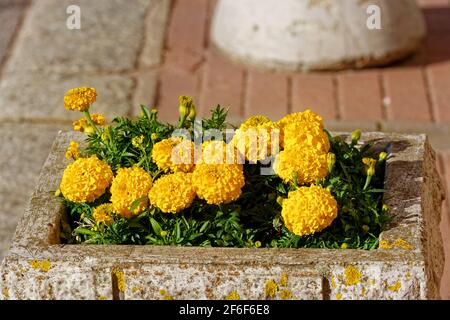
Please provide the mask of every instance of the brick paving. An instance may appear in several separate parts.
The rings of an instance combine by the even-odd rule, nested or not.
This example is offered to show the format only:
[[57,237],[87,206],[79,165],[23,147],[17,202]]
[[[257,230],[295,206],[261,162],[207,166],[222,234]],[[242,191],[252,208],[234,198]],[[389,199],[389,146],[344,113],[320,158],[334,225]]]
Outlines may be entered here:
[[[214,49],[209,40],[209,28],[216,0],[132,0],[128,1],[112,0],[79,0],[85,29],[69,32],[64,26],[66,16],[64,8],[73,2],[68,0],[0,0],[0,162],[0,259],[25,204],[54,135],[59,128],[66,129],[76,115],[64,111],[61,106],[62,95],[67,88],[88,84],[99,88],[99,98],[95,108],[109,116],[138,114],[140,103],[158,107],[161,119],[175,120],[179,95],[188,94],[195,98],[200,115],[206,115],[217,102],[229,108],[233,123],[254,114],[265,114],[276,120],[288,112],[300,111],[310,106],[325,118],[329,129],[336,130],[349,130],[359,127],[364,130],[375,130],[409,132],[426,132],[438,153],[439,171],[450,191],[450,72],[450,0],[418,0],[426,19],[428,34],[421,51],[408,59],[389,67],[337,72],[316,72],[305,74],[277,73],[245,67],[229,60]],[[450,200],[446,201],[443,212],[441,228],[446,248],[446,270],[442,283],[442,296],[450,300]]]

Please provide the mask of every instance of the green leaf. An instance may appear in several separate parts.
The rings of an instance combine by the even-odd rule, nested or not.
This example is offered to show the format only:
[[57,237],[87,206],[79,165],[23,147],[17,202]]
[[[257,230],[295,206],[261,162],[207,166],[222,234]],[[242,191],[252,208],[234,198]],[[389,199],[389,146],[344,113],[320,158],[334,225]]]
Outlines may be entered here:
[[153,230],[155,234],[159,237],[161,233],[162,229],[160,225],[154,218],[150,217],[150,222]]

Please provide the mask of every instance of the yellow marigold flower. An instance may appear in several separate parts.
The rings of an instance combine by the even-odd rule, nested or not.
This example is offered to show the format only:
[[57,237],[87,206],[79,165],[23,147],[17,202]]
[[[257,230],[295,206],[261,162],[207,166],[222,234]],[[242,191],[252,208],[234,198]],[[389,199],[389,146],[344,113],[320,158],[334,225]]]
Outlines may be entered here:
[[73,141],[71,141],[69,146],[66,152],[66,155],[65,155],[68,160],[72,159],[76,159],[75,160],[81,156],[80,152],[79,151],[79,145],[77,142]]
[[104,126],[106,122],[105,116],[102,114],[92,114],[91,117],[92,121],[97,125]]
[[309,187],[301,187],[295,191],[289,192],[288,197],[283,203],[282,212],[281,212],[285,225],[290,231],[299,236],[314,234],[321,231],[330,225],[337,216],[338,209],[336,200],[334,198],[328,190],[316,185],[312,185]]
[[73,202],[91,202],[103,195],[113,179],[113,174],[111,168],[107,164],[100,160],[95,156],[88,158],[80,158],[75,161],[66,168],[63,175],[60,187],[61,192],[65,198]]
[[111,203],[107,203],[99,206],[94,209],[92,215],[97,224],[103,223],[107,225],[110,225],[113,221],[113,207]]
[[292,148],[286,149],[281,152],[276,156],[274,164],[274,172],[285,182],[293,182],[296,180],[300,184],[304,184],[313,183],[320,179],[325,178],[328,174],[327,154],[318,151],[310,147],[297,146]]
[[223,164],[227,163],[230,164],[237,163],[237,155],[236,150],[233,144],[227,144],[223,141],[206,141],[202,143],[202,153],[200,161],[197,163],[216,164]]
[[252,162],[263,160],[270,156],[278,153],[280,141],[282,140],[280,136],[280,130],[277,124],[272,122],[270,119],[264,116],[255,116],[246,120],[235,133],[232,142],[242,155],[248,160]]
[[192,141],[184,139],[180,137],[170,137],[172,138],[165,139],[155,144],[152,150],[152,159],[159,169],[166,171],[180,172],[192,172],[194,165],[194,149],[195,147]]
[[310,109],[306,109],[305,111],[301,112],[292,113],[287,115],[281,119],[277,122],[279,124],[280,128],[280,129],[284,129],[285,126],[292,123],[299,122],[307,122],[316,123],[322,130],[324,127],[323,122],[323,118],[320,116],[311,111]]
[[194,187],[199,198],[204,199],[209,204],[217,204],[228,203],[238,199],[241,194],[241,189],[245,184],[243,169],[243,166],[238,164],[203,164],[201,163],[196,165],[192,179]]
[[192,203],[196,195],[192,182],[192,173],[177,172],[175,173],[163,176],[155,182],[149,193],[150,203],[154,206],[158,208],[163,212],[168,213],[177,213],[189,207]]
[[368,157],[364,158],[363,157],[362,161],[364,164],[366,168],[366,172],[367,176],[372,176],[375,174],[375,170],[376,160],[372,158],[366,158]]
[[66,94],[64,98],[64,105],[67,110],[77,110],[83,112],[88,110],[91,104],[93,104],[96,100],[97,93],[95,88],[89,87],[79,87],[81,88],[70,89]]
[[143,142],[144,138],[144,137],[145,136],[141,135],[140,136],[132,138],[132,145],[137,148],[141,146]]
[[127,218],[131,217],[140,213],[148,207],[148,201],[144,200],[139,203],[132,213],[130,208],[134,201],[146,197],[152,186],[152,178],[144,169],[135,166],[131,168],[120,168],[117,172],[117,174],[113,181],[110,191],[111,191],[111,201],[113,205],[114,211],[121,215],[122,217]]
[[283,147],[287,149],[290,148],[301,145],[304,146],[309,146],[314,148],[324,153],[328,152],[330,148],[330,143],[327,135],[321,126],[314,122],[295,122],[285,126],[283,136]]
[[[91,133],[94,132],[94,129],[90,124],[85,117],[82,118],[73,122],[73,130],[87,133]],[[105,125],[106,121],[104,116],[101,114],[92,114],[91,117],[92,121],[97,125],[101,126]]]

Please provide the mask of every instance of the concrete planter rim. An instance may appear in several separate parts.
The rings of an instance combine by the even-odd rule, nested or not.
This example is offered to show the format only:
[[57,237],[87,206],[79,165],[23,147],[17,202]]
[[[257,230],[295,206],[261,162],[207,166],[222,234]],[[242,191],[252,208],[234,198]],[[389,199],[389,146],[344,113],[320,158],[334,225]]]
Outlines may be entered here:
[[[30,261],[50,261],[53,269],[59,269],[63,274],[68,267],[73,265],[82,270],[101,270],[109,275],[112,269],[122,270],[129,277],[140,268],[155,265],[207,268],[220,265],[235,270],[237,266],[261,268],[268,270],[273,267],[295,270],[320,281],[321,293],[312,298],[333,299],[334,288],[330,289],[330,273],[333,274],[333,266],[351,265],[384,266],[389,269],[391,265],[411,266],[421,283],[410,296],[404,292],[405,298],[434,298],[439,296],[439,283],[443,270],[442,238],[432,238],[432,228],[439,224],[440,205],[431,200],[443,198],[442,187],[435,168],[432,164],[434,153],[429,145],[425,135],[416,135],[373,133],[365,133],[361,136],[363,141],[373,140],[381,144],[391,143],[395,155],[387,160],[385,193],[384,202],[390,206],[393,219],[386,231],[381,234],[380,240],[391,244],[400,238],[412,246],[411,250],[404,250],[400,248],[367,250],[312,249],[306,248],[291,249],[267,248],[216,248],[159,246],[141,245],[72,245],[60,244],[59,236],[64,210],[62,203],[54,195],[67,162],[64,158],[64,151],[70,140],[80,140],[81,135],[72,132],[60,133],[55,140],[52,150],[42,170],[38,184],[31,198],[29,206],[18,225],[10,251],[4,259],[0,272],[3,281],[0,285],[13,290],[14,283],[19,283],[15,297],[20,297],[20,292],[26,296],[20,288],[20,279],[11,276],[19,266],[28,266],[29,276],[34,279],[38,276],[51,282],[50,275],[56,276],[51,271],[37,275],[29,267]],[[39,297],[44,294],[35,291],[27,293],[33,297]],[[129,289],[124,296],[134,298]],[[109,288],[107,279],[105,290],[115,290]],[[399,168],[412,170],[406,173]],[[412,187],[402,189],[402,185]],[[36,206],[43,203],[46,207]]]

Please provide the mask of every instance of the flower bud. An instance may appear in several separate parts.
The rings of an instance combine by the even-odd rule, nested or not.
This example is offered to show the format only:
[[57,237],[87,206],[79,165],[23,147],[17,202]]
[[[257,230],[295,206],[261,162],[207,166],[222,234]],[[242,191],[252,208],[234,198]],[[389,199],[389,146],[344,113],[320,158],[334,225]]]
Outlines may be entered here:
[[348,244],[346,243],[342,243],[341,245],[341,249],[347,249],[348,248]]
[[366,172],[367,176],[372,176],[375,174],[375,170],[376,160],[372,158],[363,158],[362,161],[364,164],[366,168]]
[[163,237],[167,236],[168,232],[163,230],[160,232],[160,236]]
[[382,162],[386,160],[388,156],[389,155],[385,152],[381,152],[379,155],[379,161]]
[[364,231],[364,232],[368,232],[370,229],[368,225],[363,225],[362,228]]
[[192,97],[188,96],[180,96],[179,99],[179,110],[180,118],[183,119],[184,119],[189,115],[192,104],[193,106],[193,101]]
[[261,242],[260,241],[256,241],[255,243],[255,247],[257,248],[261,247]]
[[192,104],[190,108],[189,114],[188,116],[191,121],[194,121],[196,116],[196,109],[194,104]]
[[332,172],[333,169],[336,161],[336,157],[335,154],[330,152],[330,153],[327,154],[327,159],[328,171],[331,172]]
[[384,213],[385,213],[389,211],[390,209],[390,207],[388,205],[384,204],[383,203],[382,210]]
[[361,132],[360,129],[357,129],[353,131],[351,137],[352,139],[352,143],[355,144],[358,142],[361,136]]
[[277,203],[281,206],[282,206],[284,199],[283,197],[279,196],[278,195],[276,202],[277,200]]
[[158,139],[158,134],[156,133],[152,133],[151,135],[151,139],[154,140],[154,141]]

